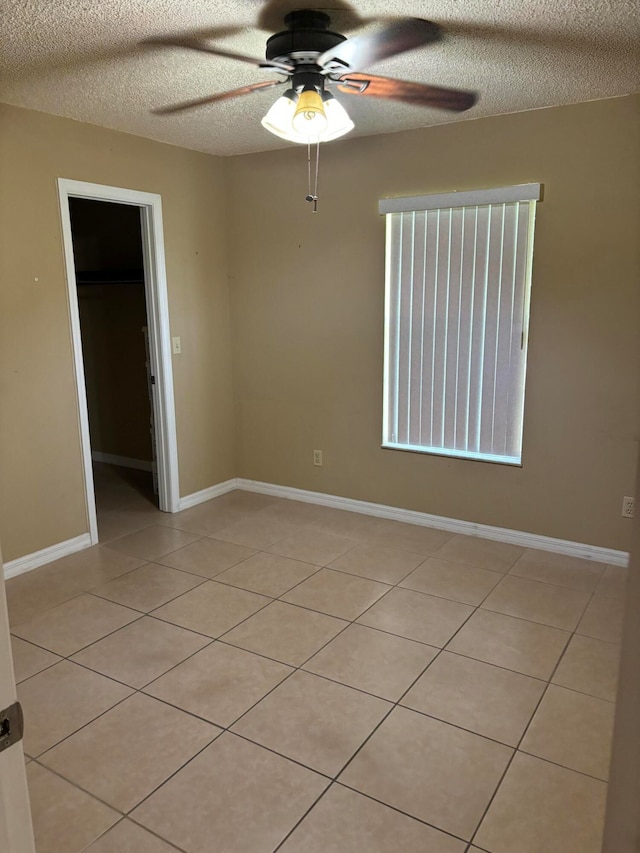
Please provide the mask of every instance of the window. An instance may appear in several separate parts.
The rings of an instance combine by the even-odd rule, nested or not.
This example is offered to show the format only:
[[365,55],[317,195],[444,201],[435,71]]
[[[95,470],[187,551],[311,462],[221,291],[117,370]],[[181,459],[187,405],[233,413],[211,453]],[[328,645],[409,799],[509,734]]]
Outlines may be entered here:
[[383,447],[519,465],[521,460],[528,321],[535,209],[540,187],[534,184],[492,190],[381,200],[380,212],[386,214],[386,273]]

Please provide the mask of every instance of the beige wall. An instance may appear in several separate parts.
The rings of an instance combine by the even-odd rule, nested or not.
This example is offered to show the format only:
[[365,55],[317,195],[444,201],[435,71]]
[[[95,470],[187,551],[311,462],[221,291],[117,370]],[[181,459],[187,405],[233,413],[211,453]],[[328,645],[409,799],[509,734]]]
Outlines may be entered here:
[[[633,494],[640,421],[638,377],[638,236],[640,225],[638,98],[623,98],[452,124],[428,129],[340,142],[321,147],[319,213],[314,216],[306,203],[306,151],[299,148],[232,158],[229,178],[232,219],[231,257],[240,476],[619,549],[629,548],[630,522],[621,518],[622,496]],[[520,184],[531,180],[544,184],[544,201],[538,206],[522,469],[381,449],[384,222],[377,212],[378,198]],[[312,466],[312,449],[324,450],[324,468]]]
[[[626,590],[625,616],[616,707],[616,713],[607,798],[607,809],[602,853],[638,853],[640,848],[640,621],[637,616],[640,611],[640,516],[636,516],[632,522],[633,528],[629,573]],[[636,494],[640,494],[640,463],[636,483]]]
[[173,359],[181,491],[185,495],[235,476],[230,349],[230,331],[225,219],[225,161],[210,156],[31,111],[0,106],[0,531],[6,561],[83,533],[87,530],[76,402],[56,178],[63,177],[162,194],[171,330],[182,338],[182,354]]

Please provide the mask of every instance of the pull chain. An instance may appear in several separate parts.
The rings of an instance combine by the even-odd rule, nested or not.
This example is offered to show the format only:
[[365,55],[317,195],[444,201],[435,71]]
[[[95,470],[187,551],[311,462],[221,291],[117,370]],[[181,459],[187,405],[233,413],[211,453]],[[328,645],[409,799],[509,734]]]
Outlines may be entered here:
[[313,202],[313,213],[318,213],[318,197],[317,193],[318,189],[319,163],[320,142],[318,141],[316,145],[315,180],[315,184],[313,194],[311,190],[311,143],[308,143],[307,150],[308,176],[308,193],[306,197],[306,202]]

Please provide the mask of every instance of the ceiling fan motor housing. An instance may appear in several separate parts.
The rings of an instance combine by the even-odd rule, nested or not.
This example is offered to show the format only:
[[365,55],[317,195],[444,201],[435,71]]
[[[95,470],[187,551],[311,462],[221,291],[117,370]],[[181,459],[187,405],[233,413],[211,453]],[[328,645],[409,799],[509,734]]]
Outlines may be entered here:
[[288,13],[284,20],[287,29],[273,35],[267,40],[266,51],[266,61],[286,61],[297,66],[306,66],[306,70],[311,71],[314,66],[320,71],[316,64],[317,58],[326,51],[346,40],[345,36],[329,30],[330,18],[325,13],[312,10],[300,10]]

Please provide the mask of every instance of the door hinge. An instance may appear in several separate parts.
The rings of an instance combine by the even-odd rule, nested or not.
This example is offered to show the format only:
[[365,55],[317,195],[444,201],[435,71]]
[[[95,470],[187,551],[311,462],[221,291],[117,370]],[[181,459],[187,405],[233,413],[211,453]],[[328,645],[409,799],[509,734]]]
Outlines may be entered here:
[[24,728],[23,712],[20,703],[17,701],[10,706],[0,711],[0,752],[4,751],[23,738]]
[[150,378],[151,385],[155,385],[156,383],[155,376],[151,375]]

